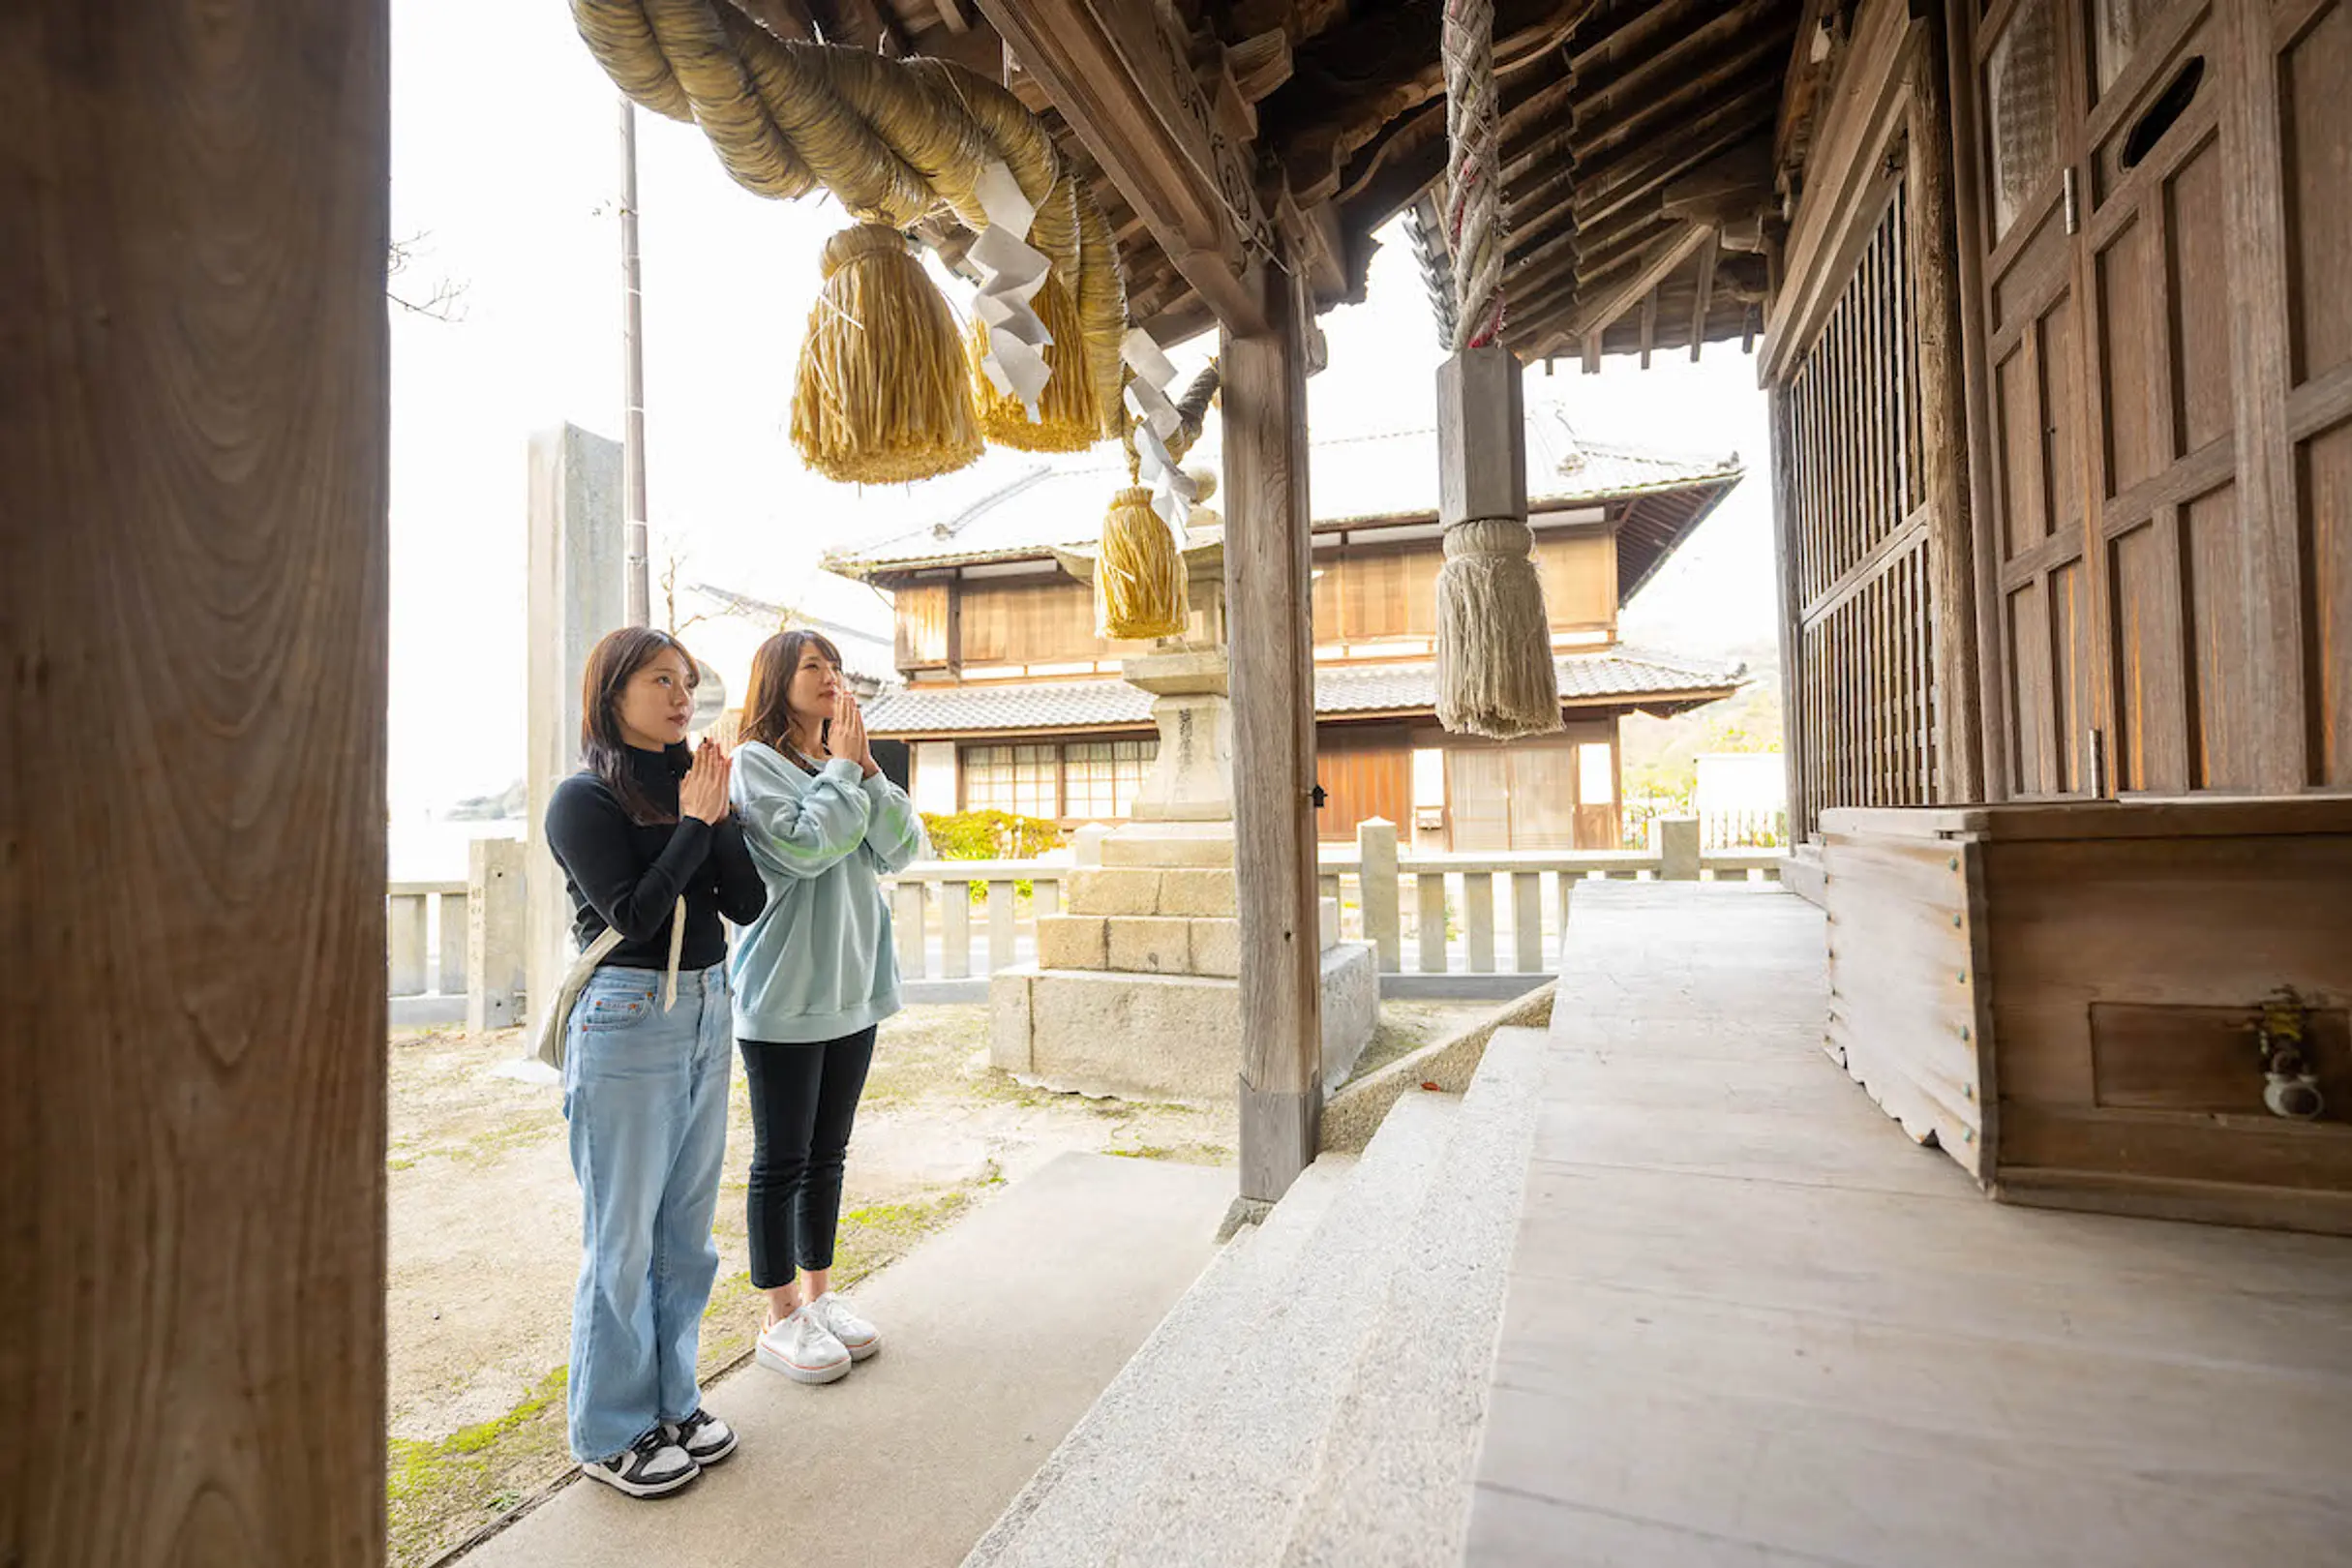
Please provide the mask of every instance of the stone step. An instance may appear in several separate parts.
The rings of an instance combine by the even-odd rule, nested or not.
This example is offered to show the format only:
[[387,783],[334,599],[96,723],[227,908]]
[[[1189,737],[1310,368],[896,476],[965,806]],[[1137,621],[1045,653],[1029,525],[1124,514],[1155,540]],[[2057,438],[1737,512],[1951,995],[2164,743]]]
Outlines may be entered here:
[[1546,1031],[1508,1026],[1495,1032],[1463,1101],[1442,1174],[1411,1227],[1403,1257],[1330,1430],[1305,1510],[1280,1560],[1283,1568],[1425,1568],[1462,1561],[1480,1443],[1540,1104]]
[[1234,1342],[1274,1308],[1274,1293],[1288,1282],[1291,1263],[1313,1237],[1359,1162],[1349,1156],[1324,1156],[1303,1174],[1262,1225],[1244,1231],[1224,1248],[964,1559],[966,1568],[1050,1568],[1105,1562],[1135,1498],[1153,1480],[1172,1440],[1190,1425],[1197,1403],[1215,1391]]
[[1182,1427],[1169,1426],[1149,1456],[1138,1456],[1157,1472],[1130,1513],[1113,1555],[1068,1559],[1166,1568],[1211,1563],[1226,1568],[1276,1563],[1304,1503],[1334,1416],[1396,1280],[1424,1283],[1435,1278],[1406,1255],[1409,1233],[1433,1190],[1445,1182],[1461,1101],[1421,1092],[1399,1101],[1309,1243],[1289,1261],[1265,1307],[1227,1345],[1213,1397],[1194,1401]]

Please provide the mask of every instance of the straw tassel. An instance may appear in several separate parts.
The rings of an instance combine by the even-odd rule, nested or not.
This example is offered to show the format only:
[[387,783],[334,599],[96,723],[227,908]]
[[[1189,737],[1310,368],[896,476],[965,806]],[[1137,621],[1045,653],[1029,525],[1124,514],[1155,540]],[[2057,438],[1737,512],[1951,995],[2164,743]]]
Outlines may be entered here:
[[1561,729],[1556,675],[1541,579],[1531,554],[1534,535],[1525,524],[1510,519],[1471,521],[1446,529],[1443,561],[1436,583],[1438,716],[1445,730],[1505,739]]
[[1040,419],[1033,423],[1023,403],[997,388],[980,368],[989,348],[988,323],[976,317],[965,337],[974,396],[983,436],[998,445],[1035,453],[1075,452],[1090,448],[1099,437],[1101,419],[1091,362],[1076,301],[1058,274],[1049,274],[1032,303],[1052,341],[1041,353],[1051,373],[1039,403]]
[[793,399],[792,437],[807,466],[838,482],[900,483],[953,472],[978,459],[983,448],[965,359],[952,314],[896,228],[866,223],[834,235],[826,244],[823,260],[825,284],[811,315]]
[[1096,565],[1100,633],[1114,640],[1142,641],[1176,636],[1185,631],[1189,616],[1186,568],[1168,523],[1154,509],[1152,489],[1138,484],[1116,493],[1105,519]]

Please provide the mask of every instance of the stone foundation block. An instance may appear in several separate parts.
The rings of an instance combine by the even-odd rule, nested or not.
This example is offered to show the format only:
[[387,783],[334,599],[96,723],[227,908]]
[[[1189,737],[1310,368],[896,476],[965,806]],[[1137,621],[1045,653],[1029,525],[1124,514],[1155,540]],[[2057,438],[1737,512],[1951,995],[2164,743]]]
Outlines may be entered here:
[[1230,868],[1234,862],[1235,847],[1231,823],[1208,825],[1157,824],[1123,829],[1101,842],[1101,864],[1107,867],[1142,867]]
[[1233,979],[1238,977],[1240,953],[1239,923],[1236,918],[1212,918],[1191,920],[1191,970],[1197,975]]
[[[1236,1088],[1246,1029],[1236,982],[1230,979],[1044,971],[1025,967],[999,972],[991,980],[992,1062],[1026,1083],[1058,1091],[1135,1099],[1230,1102]],[[1350,942],[1323,955],[1320,1065],[1327,1089],[1342,1082],[1371,1040],[1378,1017],[1378,977],[1375,949]]]
[[1156,975],[1183,975],[1191,972],[1191,920],[1159,917],[1116,917],[1107,920],[1108,968],[1116,972]]
[[1237,911],[1235,872],[1229,869],[1173,869],[1162,872],[1160,892],[1160,912],[1164,915],[1190,917],[1232,917]]
[[1105,868],[1074,871],[1068,885],[1068,906],[1071,914],[1103,917],[1150,916],[1160,914],[1159,903],[1161,873],[1156,870],[1131,868]]
[[1032,967],[998,972],[990,978],[989,994],[991,1020],[991,1064],[998,1069],[1020,1076],[1033,1071],[1032,1044],[1034,1034],[1031,988],[1039,974]]
[[1339,901],[1335,898],[1324,898],[1319,900],[1320,939],[1320,950],[1327,953],[1341,944],[1341,921]]
[[1038,957],[1040,968],[1101,970],[1110,967],[1108,953],[1109,921],[1101,917],[1078,916],[1044,916],[1038,920]]

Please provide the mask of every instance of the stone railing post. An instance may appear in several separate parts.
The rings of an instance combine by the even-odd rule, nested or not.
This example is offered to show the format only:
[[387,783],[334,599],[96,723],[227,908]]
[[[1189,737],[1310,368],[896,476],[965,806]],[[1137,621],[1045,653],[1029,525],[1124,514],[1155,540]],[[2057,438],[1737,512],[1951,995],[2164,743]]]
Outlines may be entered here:
[[527,949],[526,842],[512,839],[480,838],[469,843],[466,923],[467,1030],[478,1032],[514,1027],[525,1022]]
[[1076,829],[1072,835],[1073,864],[1080,867],[1100,867],[1102,863],[1102,844],[1110,836],[1111,829],[1101,824],[1090,824]]
[[1402,971],[1402,942],[1398,830],[1395,825],[1379,817],[1363,821],[1358,825],[1359,883],[1365,937],[1375,946],[1380,971],[1394,973]]
[[1669,881],[1700,881],[1702,862],[1702,840],[1700,820],[1692,815],[1658,818],[1657,826],[1661,879]]

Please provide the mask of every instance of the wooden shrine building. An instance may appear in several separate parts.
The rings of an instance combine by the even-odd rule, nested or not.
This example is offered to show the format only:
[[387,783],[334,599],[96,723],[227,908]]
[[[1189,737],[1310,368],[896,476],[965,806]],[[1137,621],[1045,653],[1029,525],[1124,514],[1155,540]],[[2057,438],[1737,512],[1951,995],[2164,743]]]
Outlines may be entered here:
[[[1814,890],[1830,908],[1831,1046],[1885,1107],[2005,1196],[2216,1220],[2352,1230],[2352,0],[1496,0],[1507,345],[1528,359],[1752,349],[1773,409],[1792,769]],[[0,22],[0,528],[1,945],[20,981],[7,1037],[1,1269],[20,1300],[0,1380],[19,1412],[0,1561],[370,1565],[383,1553],[388,0],[24,0]],[[1429,0],[648,0],[644,11],[710,22],[731,7],[783,37],[956,59],[1011,86],[1088,180],[1123,257],[1128,317],[1165,343],[1219,333],[1243,957],[1242,1191],[1276,1199],[1318,1149],[1316,780],[1308,378],[1319,368],[1317,311],[1362,290],[1375,229],[1407,215],[1434,263],[1447,150],[1439,6]],[[953,256],[967,237],[934,220],[919,230]]]
[[[1628,712],[1669,716],[1734,694],[1745,676],[1714,661],[1621,643],[1617,616],[1743,476],[1737,458],[1686,458],[1581,439],[1554,409],[1535,408],[1526,417],[1529,503],[1561,691],[1562,730],[1503,743],[1443,732],[1434,710],[1432,603],[1441,552],[1434,429],[1388,431],[1313,443],[1313,629],[1319,839],[1354,843],[1359,822],[1383,817],[1419,852],[1497,852],[1619,848],[1622,817],[1617,721]],[[1159,745],[1150,694],[1119,678],[1123,661],[1152,648],[1100,636],[1092,588],[1061,568],[1056,553],[1094,546],[1104,498],[1125,482],[1124,468],[1090,455],[1061,463],[1034,462],[1010,481],[992,476],[969,504],[949,484],[936,522],[827,558],[830,571],[890,590],[896,618],[899,683],[867,708],[872,733],[909,747],[910,789],[924,811],[1001,810],[1074,826],[1124,822]],[[1196,512],[1191,537],[1205,546],[1221,528],[1212,508]]]

